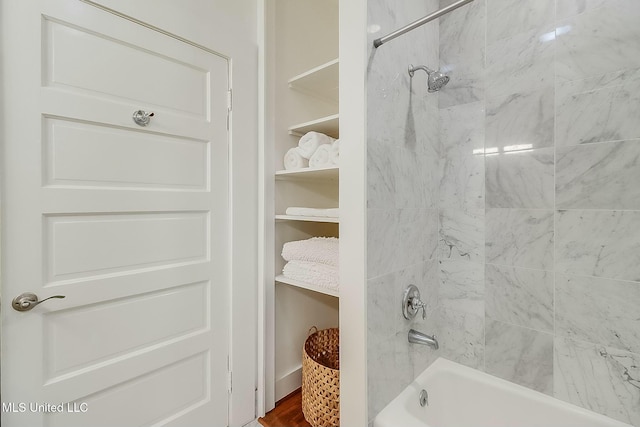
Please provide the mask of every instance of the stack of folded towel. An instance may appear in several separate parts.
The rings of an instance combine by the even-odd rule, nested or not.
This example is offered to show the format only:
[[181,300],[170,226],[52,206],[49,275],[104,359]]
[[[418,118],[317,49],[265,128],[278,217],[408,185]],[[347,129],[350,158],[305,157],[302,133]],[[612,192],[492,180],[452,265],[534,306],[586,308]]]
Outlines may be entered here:
[[301,137],[297,146],[287,151],[284,158],[284,166],[286,170],[295,170],[307,167],[316,168],[335,166],[339,165],[339,141],[324,134],[312,131],[307,133]]
[[315,237],[310,239],[299,241],[288,242],[283,245],[282,256],[287,262],[283,270],[283,275],[291,279],[332,289],[337,291],[339,284],[339,276],[338,261],[339,255],[338,251],[339,239],[332,237]]

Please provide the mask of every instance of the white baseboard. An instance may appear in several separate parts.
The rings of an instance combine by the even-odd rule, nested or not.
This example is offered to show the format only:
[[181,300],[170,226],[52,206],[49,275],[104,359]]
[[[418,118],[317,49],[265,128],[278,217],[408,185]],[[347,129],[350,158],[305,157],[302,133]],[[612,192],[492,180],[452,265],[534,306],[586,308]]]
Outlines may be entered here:
[[276,380],[275,385],[275,400],[276,402],[285,397],[294,391],[301,387],[302,379],[302,367],[300,367],[285,375],[281,378]]

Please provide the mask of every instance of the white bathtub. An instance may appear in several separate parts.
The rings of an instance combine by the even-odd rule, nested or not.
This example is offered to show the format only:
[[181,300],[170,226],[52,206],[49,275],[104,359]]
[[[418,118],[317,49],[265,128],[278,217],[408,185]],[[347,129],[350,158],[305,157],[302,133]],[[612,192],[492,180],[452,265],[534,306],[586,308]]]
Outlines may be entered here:
[[[444,359],[439,358],[386,407],[380,413],[374,420],[373,427],[629,427],[629,425],[564,402],[543,394]],[[428,392],[428,406],[421,407],[419,403],[419,395],[422,388]]]

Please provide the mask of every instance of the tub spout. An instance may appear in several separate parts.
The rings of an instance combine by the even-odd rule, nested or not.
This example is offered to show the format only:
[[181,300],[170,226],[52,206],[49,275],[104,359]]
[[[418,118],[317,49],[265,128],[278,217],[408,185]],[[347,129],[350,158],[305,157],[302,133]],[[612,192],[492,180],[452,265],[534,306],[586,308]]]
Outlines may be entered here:
[[430,336],[410,328],[408,335],[408,340],[410,343],[414,343],[423,345],[427,345],[433,347],[436,351],[439,347],[438,342],[435,336]]

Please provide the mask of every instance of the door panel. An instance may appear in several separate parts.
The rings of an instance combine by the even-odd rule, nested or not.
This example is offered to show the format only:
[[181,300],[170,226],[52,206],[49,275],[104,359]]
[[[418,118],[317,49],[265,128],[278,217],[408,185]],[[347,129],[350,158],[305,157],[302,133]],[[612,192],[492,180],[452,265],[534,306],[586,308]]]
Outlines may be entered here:
[[[183,338],[189,334],[205,331],[210,327],[207,311],[207,302],[209,291],[209,283],[201,282],[128,298],[107,301],[88,306],[54,312],[44,317],[45,328],[44,357],[47,362],[47,368],[44,379],[48,382],[54,381],[63,375],[78,373],[81,369],[96,368],[98,363],[113,363],[115,358],[125,357],[134,351],[143,352],[169,341]],[[183,313],[183,316],[166,316],[171,312]],[[140,312],[146,313],[144,317],[140,319]],[[79,324],[86,325],[81,329],[76,327]]]
[[145,132],[109,126],[103,126],[92,123],[63,120],[59,118],[45,118],[43,139],[44,147],[45,186],[77,186],[110,188],[115,187],[138,187],[169,190],[208,190],[209,164],[209,141],[181,137],[160,135],[149,135]]
[[[76,0],[7,1],[3,5],[3,15],[10,9],[11,19],[3,18],[3,34],[11,36],[15,43],[5,43],[5,78],[12,83],[5,93],[3,179],[3,305],[2,390],[3,402],[63,405],[63,413],[36,410],[4,411],[1,422],[8,426],[137,426],[142,425],[227,426],[230,285],[227,100],[229,65],[225,57],[217,56]],[[65,299],[50,300],[25,313],[11,309],[11,298],[23,292],[33,292],[41,298],[65,294]],[[132,115],[138,108],[155,113],[147,127],[134,124]]]
[[[207,261],[209,243],[208,239],[209,219],[207,212],[178,212],[174,213],[144,213],[130,214],[116,213],[105,215],[58,215],[45,217],[44,238],[46,277],[51,282],[65,279],[89,277],[102,274],[117,272],[121,274],[146,267],[162,267],[183,262]],[[91,251],[84,250],[92,247]]]
[[[46,415],[45,425],[53,427],[109,427],[125,425],[152,425],[159,421],[164,421],[200,405],[206,404],[209,392],[207,381],[201,374],[210,363],[209,352],[204,352],[146,374],[122,384],[103,390],[84,399],[65,405],[65,409],[77,410],[73,417],[52,413]],[[136,410],[122,410],[115,414],[108,408],[134,409]],[[146,399],[139,398],[147,395]],[[83,413],[84,408],[87,412]]]
[[[67,90],[91,96],[105,96],[109,98],[118,98],[155,105],[185,113],[204,119],[208,117],[208,96],[209,70],[205,61],[198,64],[182,62],[181,56],[166,56],[154,50],[150,51],[141,46],[136,46],[134,40],[112,38],[105,34],[96,34],[92,30],[44,18],[44,62],[43,66],[46,71],[44,86],[57,86]],[[171,76],[171,82],[167,81],[166,76]]]

